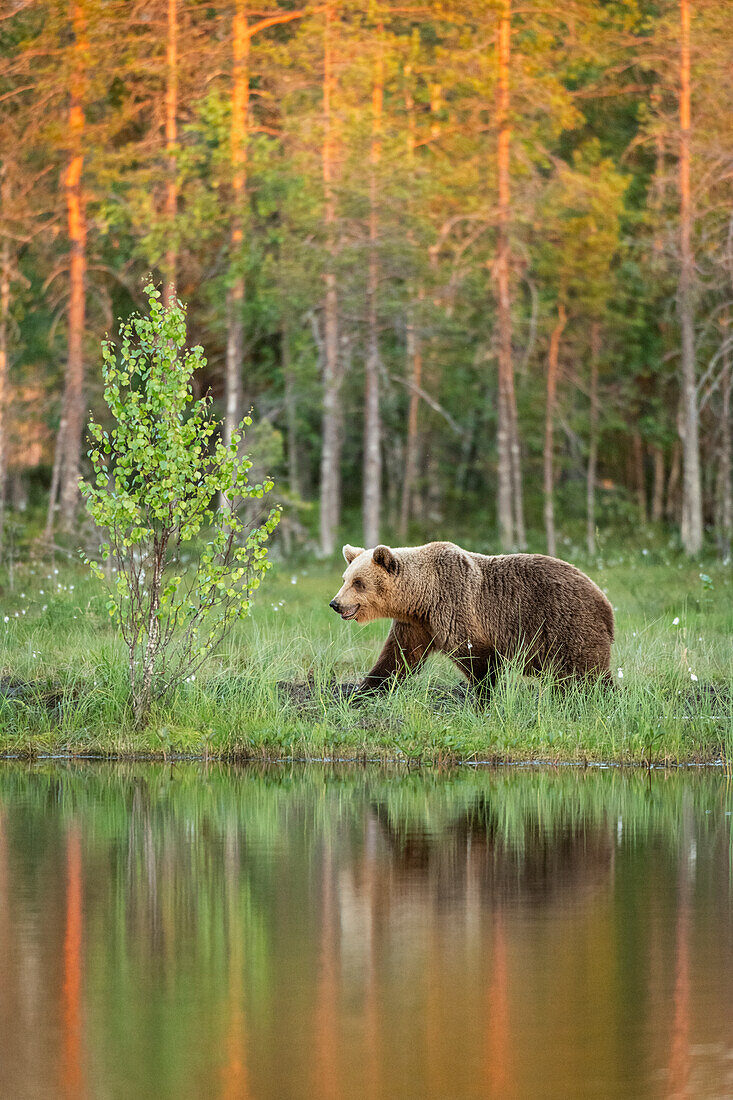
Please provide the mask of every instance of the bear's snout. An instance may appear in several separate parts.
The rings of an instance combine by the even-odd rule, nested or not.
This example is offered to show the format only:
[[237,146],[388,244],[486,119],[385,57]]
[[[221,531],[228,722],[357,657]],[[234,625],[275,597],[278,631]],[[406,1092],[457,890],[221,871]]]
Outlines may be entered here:
[[341,609],[337,599],[335,598],[330,601],[329,605],[335,612],[339,614],[341,613]]

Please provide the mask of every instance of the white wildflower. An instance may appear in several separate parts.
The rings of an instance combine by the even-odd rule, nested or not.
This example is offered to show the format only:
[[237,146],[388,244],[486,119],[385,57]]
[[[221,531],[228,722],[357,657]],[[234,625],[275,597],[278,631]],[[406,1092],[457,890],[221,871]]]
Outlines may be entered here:
[[679,616],[675,616],[675,618],[673,620],[672,625],[678,625],[680,621]]
[[617,673],[617,677],[622,680],[624,676],[623,669],[619,667]]
[[696,674],[692,673],[691,674],[690,679],[692,680],[690,681],[697,682],[698,680],[698,678]]

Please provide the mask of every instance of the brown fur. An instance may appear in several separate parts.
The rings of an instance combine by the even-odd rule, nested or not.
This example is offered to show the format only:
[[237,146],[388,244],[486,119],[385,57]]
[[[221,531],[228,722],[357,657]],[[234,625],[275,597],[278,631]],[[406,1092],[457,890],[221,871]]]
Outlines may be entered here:
[[347,565],[343,585],[330,605],[344,618],[363,622],[390,617],[393,623],[379,659],[363,681],[362,689],[371,690],[387,687],[390,680],[419,667],[430,652],[447,654],[475,686],[489,690],[504,659],[519,658],[528,674],[552,669],[560,680],[582,677],[609,678],[610,650],[614,635],[613,609],[603,593],[585,574],[566,562],[543,555],[518,554],[489,556],[468,552],[449,542],[437,542],[417,547],[393,549],[381,545],[370,551],[345,545],[343,551]]

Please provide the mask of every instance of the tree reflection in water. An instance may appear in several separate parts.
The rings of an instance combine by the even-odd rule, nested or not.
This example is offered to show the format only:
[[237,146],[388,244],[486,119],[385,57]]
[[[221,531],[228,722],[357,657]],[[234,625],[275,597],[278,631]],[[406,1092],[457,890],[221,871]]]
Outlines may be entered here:
[[438,774],[304,768],[241,769],[189,766],[66,767],[11,765],[0,774],[0,1096],[128,1094],[138,1096],[306,1097],[651,1095],[731,1092],[730,990],[733,986],[730,864],[732,792],[713,774],[658,776],[649,784],[640,775],[497,771]]

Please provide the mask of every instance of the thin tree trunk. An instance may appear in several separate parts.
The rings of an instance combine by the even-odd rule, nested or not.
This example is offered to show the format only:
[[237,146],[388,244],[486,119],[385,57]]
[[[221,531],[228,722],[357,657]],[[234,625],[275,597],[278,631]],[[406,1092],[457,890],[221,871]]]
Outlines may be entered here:
[[547,391],[546,404],[545,433],[543,463],[544,477],[544,516],[547,545],[547,553],[551,556],[556,556],[556,536],[554,516],[554,498],[553,441],[560,340],[565,327],[567,318],[564,305],[560,303],[558,307],[558,318],[551,334],[548,355]]
[[407,537],[412,496],[417,472],[418,426],[419,391],[422,383],[422,352],[420,338],[415,326],[414,313],[411,307],[408,315],[407,336],[407,356],[411,389],[409,399],[408,418],[399,530],[400,538],[404,541]]
[[587,476],[586,510],[587,544],[588,553],[593,556],[596,551],[595,491],[597,474],[598,438],[598,381],[600,346],[600,322],[594,321],[591,328],[590,396],[589,425],[589,446]]
[[722,407],[721,412],[721,439],[719,472],[720,492],[720,549],[723,560],[729,560],[731,555],[731,538],[733,534],[733,486],[731,482],[731,470],[733,458],[733,446],[731,424],[731,398],[733,386],[733,374],[730,351],[725,349],[721,382]]
[[510,220],[510,117],[511,0],[503,0],[500,17],[498,41],[499,80],[498,85],[498,207],[496,277],[497,320],[499,333],[498,370],[497,449],[498,453],[497,488],[498,517],[502,549],[509,550],[516,544],[522,548],[526,543],[523,513],[520,455],[512,350],[512,335],[509,228]]
[[230,159],[232,175],[232,218],[230,236],[230,286],[227,297],[227,333],[226,356],[224,442],[229,445],[233,432],[241,421],[243,413],[243,385],[242,376],[244,349],[244,325],[245,277],[243,269],[244,211],[246,200],[247,178],[250,34],[245,0],[236,0],[232,29],[233,71],[231,100]]
[[166,231],[168,246],[165,253],[163,299],[166,306],[170,305],[176,297],[177,259],[176,234],[177,204],[177,160],[176,153],[177,131],[178,94],[178,0],[168,0],[167,13],[167,67],[165,109],[165,123],[167,166],[166,195],[165,207],[166,217]]
[[646,488],[645,481],[643,441],[639,430],[635,429],[632,434],[633,470],[639,520],[643,526],[647,523]]
[[682,449],[679,441],[675,441],[673,448],[667,487],[665,513],[667,520],[671,522],[678,522],[678,498],[681,469]]
[[[10,252],[8,240],[3,238],[0,266],[0,551],[2,550],[3,542],[6,496],[6,472],[8,455],[7,434],[8,374],[9,369],[8,354],[8,335],[10,296]],[[5,178],[3,179],[2,196],[5,201],[6,195]]]
[[70,83],[69,138],[71,153],[64,180],[70,253],[70,295],[68,311],[68,347],[63,402],[65,429],[61,440],[60,497],[62,526],[67,532],[73,529],[79,501],[80,454],[84,415],[84,380],[83,339],[85,324],[86,229],[85,201],[82,188],[83,152],[85,121],[83,102],[85,82],[85,12],[82,0],[70,0],[70,18],[74,37],[72,74]]
[[664,452],[661,446],[655,445],[653,449],[654,470],[653,471],[653,489],[652,494],[651,517],[653,523],[660,523],[663,517],[664,505],[664,495],[665,473]]
[[[417,467],[417,449],[419,394],[422,377],[422,353],[420,337],[416,324],[416,307],[412,288],[407,308],[406,325],[406,348],[407,374],[410,384],[407,427],[401,495],[399,526],[399,537],[402,542],[406,541],[410,517],[410,511]],[[406,88],[405,98],[408,121],[408,164],[412,172],[414,165],[416,138],[415,107],[411,84],[412,66],[405,66]],[[408,237],[411,247],[415,247],[414,234],[412,230],[412,207],[408,196],[408,217],[410,221]],[[417,297],[422,300],[424,290],[420,287]]]
[[379,380],[378,302],[379,276],[377,191],[378,187],[378,172],[381,155],[381,137],[384,71],[381,24],[377,31],[378,40],[372,94],[372,131],[369,164],[369,249],[367,283],[367,343],[365,367],[365,417],[363,473],[363,520],[365,545],[369,547],[375,546],[379,541],[381,502],[381,426]]
[[298,456],[297,433],[297,408],[290,352],[290,334],[286,311],[284,312],[281,324],[281,364],[283,373],[285,406],[287,433],[287,458],[289,491],[295,498],[300,495],[299,461]]
[[320,544],[322,554],[329,556],[334,552],[336,536],[340,522],[341,492],[340,464],[341,460],[341,390],[342,373],[339,362],[339,324],[335,266],[336,252],[336,206],[333,186],[335,153],[332,112],[336,86],[334,68],[332,36],[335,13],[333,0],[327,0],[325,12],[324,32],[323,106],[324,128],[322,155],[322,165],[324,192],[324,223],[326,242],[323,361],[323,409],[320,478]]
[[54,451],[54,457],[48,503],[46,523],[44,531],[44,540],[49,543],[52,541],[55,516],[59,492],[60,476],[63,461],[64,439],[66,427],[65,417],[62,415],[57,433]]
[[681,36],[679,109],[680,113],[680,147],[679,170],[680,204],[680,269],[678,285],[678,306],[681,334],[683,481],[683,498],[681,536],[684,548],[689,555],[700,553],[703,539],[702,500],[699,435],[699,409],[696,388],[695,338],[694,331],[694,261],[692,249],[692,214],[690,172],[690,0],[680,0]]

